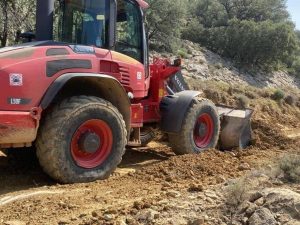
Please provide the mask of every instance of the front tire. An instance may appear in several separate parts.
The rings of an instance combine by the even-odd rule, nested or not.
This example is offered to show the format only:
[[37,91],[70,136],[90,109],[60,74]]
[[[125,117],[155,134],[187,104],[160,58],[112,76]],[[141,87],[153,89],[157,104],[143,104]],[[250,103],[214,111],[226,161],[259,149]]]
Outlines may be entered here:
[[63,101],[48,112],[38,134],[36,145],[38,159],[45,172],[53,178],[63,183],[69,183],[88,182],[100,179],[107,179],[121,161],[124,153],[127,140],[127,133],[125,123],[119,111],[110,103],[100,98],[89,96],[75,96]]
[[195,100],[188,111],[182,125],[182,128],[180,132],[176,134],[169,134],[169,141],[174,152],[179,155],[195,153],[200,153],[206,150],[216,147],[218,143],[220,128],[220,121],[217,109],[215,105],[211,101],[204,99],[206,100]]

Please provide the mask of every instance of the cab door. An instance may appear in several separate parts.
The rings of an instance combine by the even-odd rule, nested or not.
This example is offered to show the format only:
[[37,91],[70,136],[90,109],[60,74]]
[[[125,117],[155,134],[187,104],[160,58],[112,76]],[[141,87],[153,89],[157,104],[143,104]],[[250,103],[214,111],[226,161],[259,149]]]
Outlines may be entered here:
[[117,0],[117,12],[116,31],[116,35],[115,52],[112,52],[112,57],[113,61],[118,61],[121,69],[122,76],[129,76],[128,78],[130,81],[128,89],[131,89],[133,94],[135,98],[143,98],[148,95],[149,83],[149,78],[148,51],[146,38],[143,17],[143,13],[139,5],[135,1],[127,0]]

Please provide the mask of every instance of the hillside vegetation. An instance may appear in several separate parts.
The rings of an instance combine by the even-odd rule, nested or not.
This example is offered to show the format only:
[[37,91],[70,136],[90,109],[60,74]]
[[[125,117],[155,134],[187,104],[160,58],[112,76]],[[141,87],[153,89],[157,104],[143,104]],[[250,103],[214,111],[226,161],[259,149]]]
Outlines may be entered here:
[[[289,13],[288,13],[285,0],[149,0],[151,6],[148,12],[149,37],[156,47],[158,43],[169,51],[178,51],[181,41],[180,39],[185,39],[199,43],[203,46],[225,57],[233,59],[239,64],[251,67],[258,66],[268,69],[279,69],[286,68],[293,73],[300,73],[299,31],[295,31],[295,26],[291,21]],[[181,48],[180,52],[185,50]]]

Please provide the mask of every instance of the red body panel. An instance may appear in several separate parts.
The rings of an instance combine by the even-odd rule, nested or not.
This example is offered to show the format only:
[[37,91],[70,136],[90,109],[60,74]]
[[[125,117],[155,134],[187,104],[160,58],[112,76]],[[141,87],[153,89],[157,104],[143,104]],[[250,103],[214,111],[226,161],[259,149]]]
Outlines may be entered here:
[[149,123],[158,122],[160,119],[160,114],[159,105],[161,100],[164,96],[168,95],[166,88],[166,82],[168,78],[176,73],[182,69],[176,66],[172,66],[169,60],[155,58],[152,65],[150,65],[150,70],[151,78],[149,91],[149,95],[147,98],[140,101],[144,108],[143,123]]
[[[144,123],[158,122],[160,118],[159,111],[159,105],[161,98],[166,95],[166,86],[165,81],[172,75],[177,72],[181,68],[172,66],[169,61],[156,59],[153,65],[150,66],[150,76],[146,78],[144,65],[137,61],[125,55],[116,52],[103,49],[95,48],[92,53],[81,54],[74,52],[72,48],[66,45],[61,46],[49,45],[51,46],[22,47],[0,50],[0,112],[0,129],[0,133],[0,144],[9,144],[7,140],[11,140],[11,143],[23,143],[32,142],[38,128],[38,124],[31,116],[30,111],[40,106],[41,101],[47,90],[50,86],[57,78],[66,73],[90,73],[110,75],[118,80],[127,92],[133,95],[131,113],[132,127],[142,127]],[[61,68],[60,64],[56,68],[58,72],[48,69],[48,62],[73,60],[89,62],[88,66],[76,64],[72,65],[79,68]],[[4,134],[10,137],[14,134],[25,131],[29,134],[21,140],[12,138],[6,139],[1,138]],[[52,50],[65,53],[56,55],[48,54],[48,50]],[[11,127],[5,128],[10,123]],[[16,111],[21,113],[10,113]]]
[[32,116],[32,112],[24,112],[4,111],[0,111],[0,147],[4,148],[30,146],[31,142],[35,140],[38,127],[38,120]]

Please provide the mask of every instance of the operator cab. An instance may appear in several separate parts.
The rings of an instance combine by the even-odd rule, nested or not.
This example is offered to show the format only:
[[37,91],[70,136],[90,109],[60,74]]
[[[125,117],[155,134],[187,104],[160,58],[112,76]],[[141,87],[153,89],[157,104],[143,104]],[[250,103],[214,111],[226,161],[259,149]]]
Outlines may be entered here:
[[148,57],[148,48],[144,23],[144,17],[142,7],[146,7],[145,2],[138,0],[60,0],[59,5],[55,11],[53,33],[53,39],[56,41],[83,45],[94,46],[100,48],[110,49],[122,53],[135,59],[146,66]]

